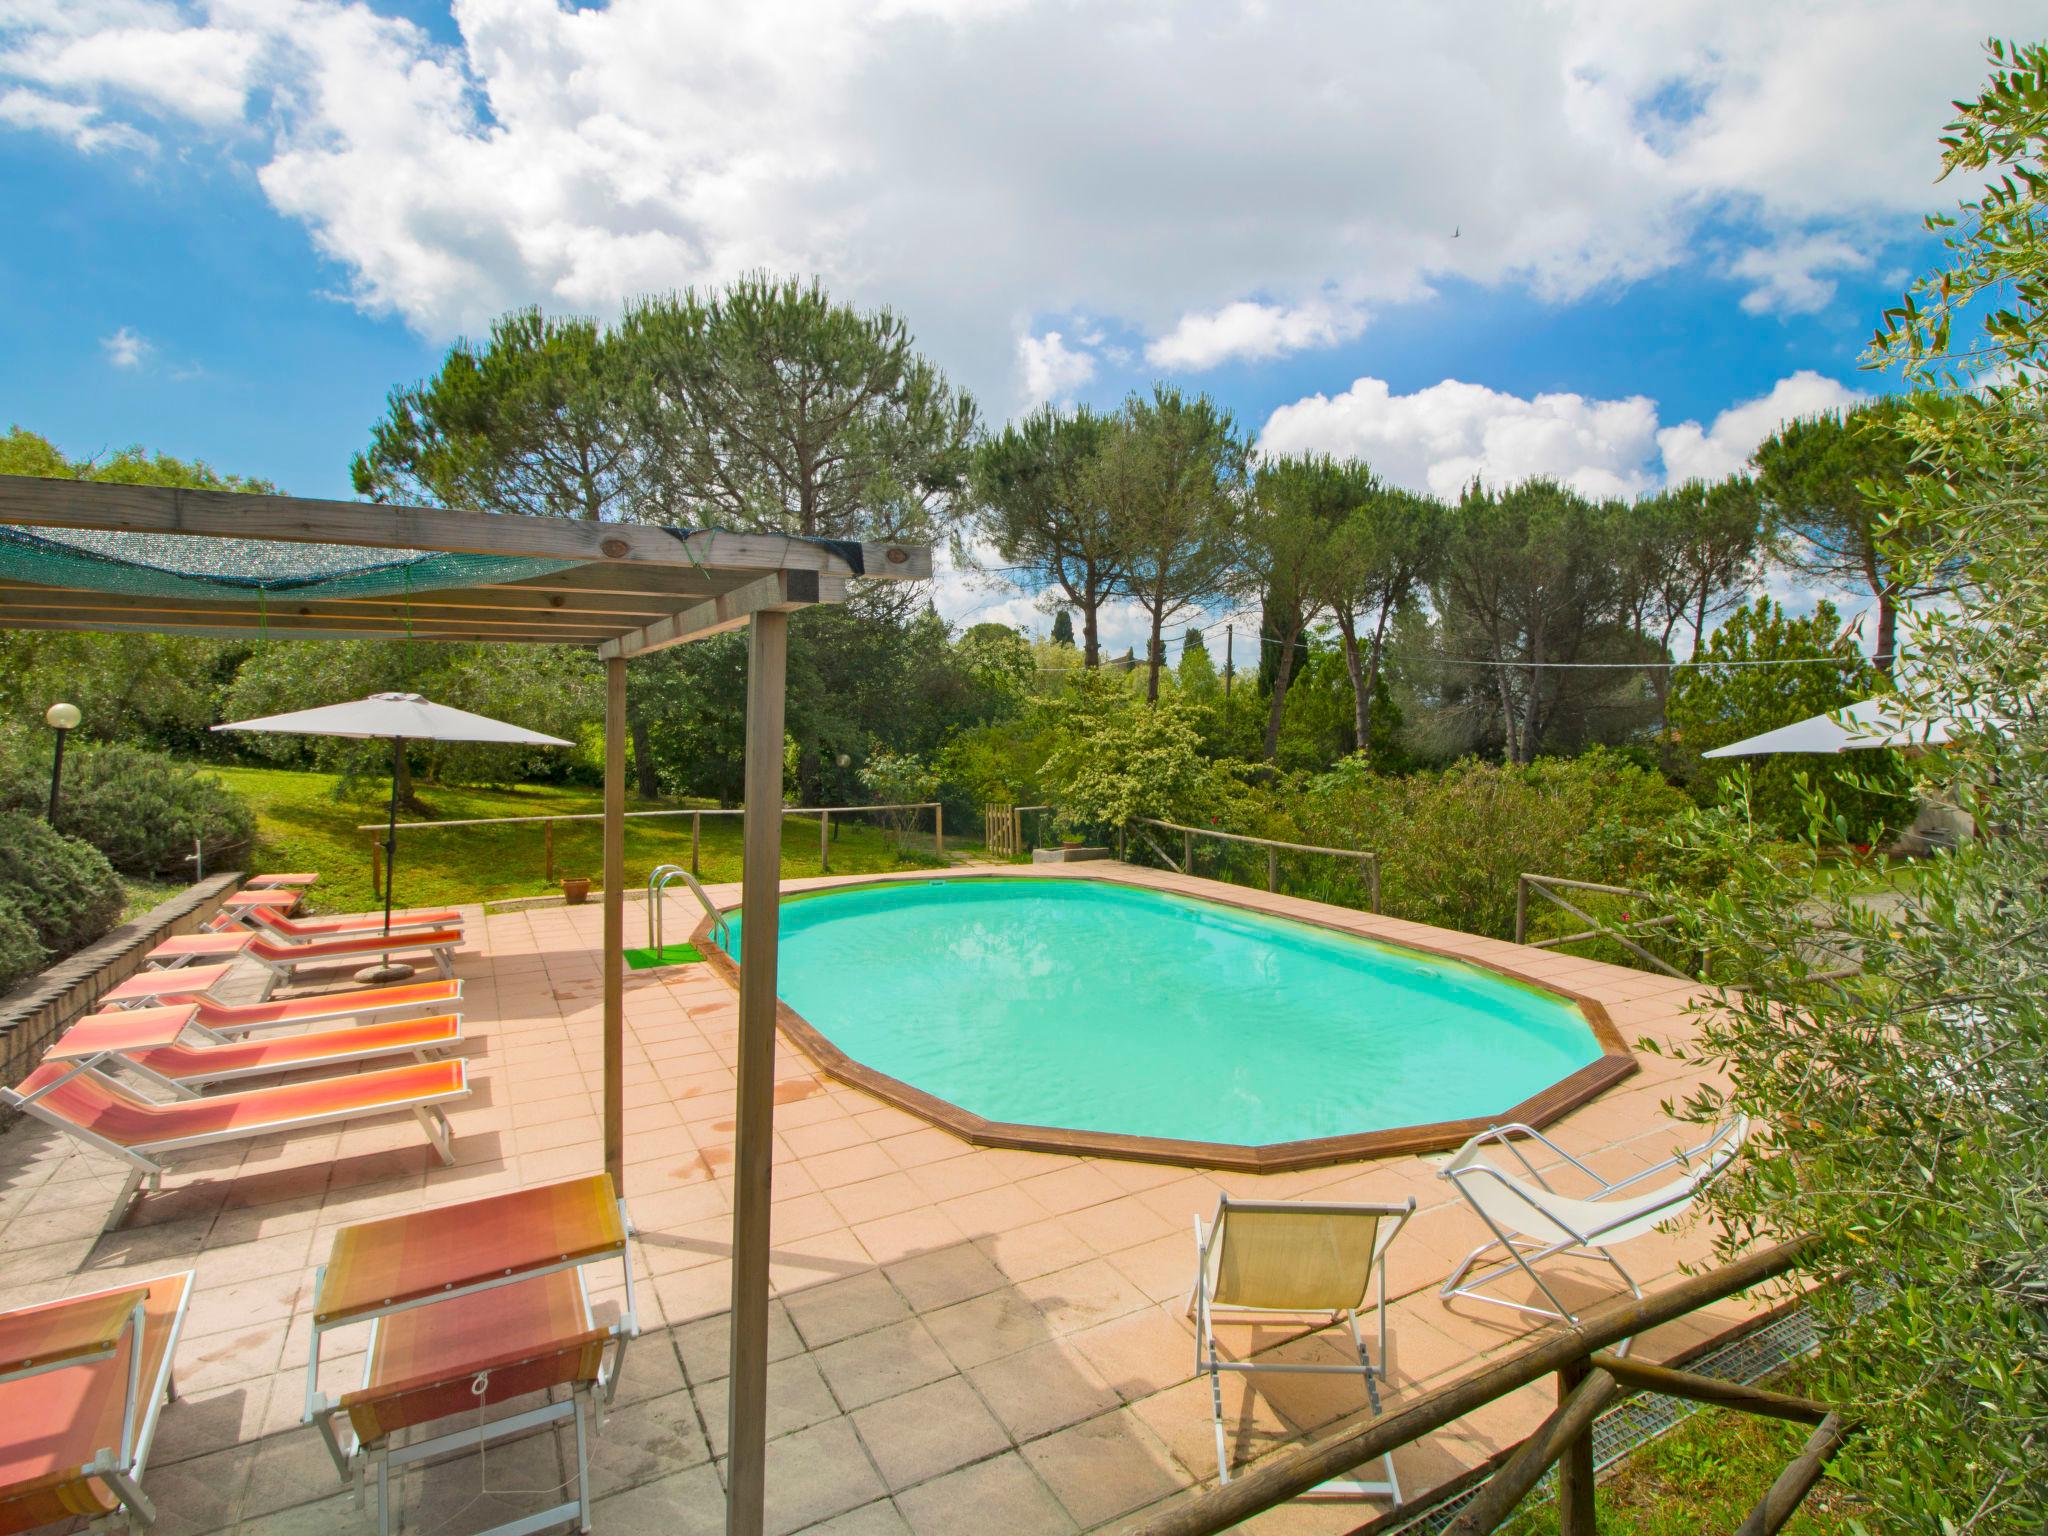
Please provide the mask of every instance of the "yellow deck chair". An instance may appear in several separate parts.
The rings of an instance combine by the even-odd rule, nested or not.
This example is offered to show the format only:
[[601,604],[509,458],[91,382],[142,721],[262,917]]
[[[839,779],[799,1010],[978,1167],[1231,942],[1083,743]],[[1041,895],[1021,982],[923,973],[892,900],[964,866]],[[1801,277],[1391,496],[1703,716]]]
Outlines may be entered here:
[[[1220,1381],[1222,1372],[1361,1375],[1372,1412],[1380,1412],[1378,1382],[1384,1378],[1387,1338],[1385,1253],[1416,1208],[1412,1196],[1402,1205],[1379,1204],[1235,1201],[1223,1194],[1206,1235],[1198,1215],[1194,1223],[1198,1265],[1188,1311],[1197,1318],[1197,1371],[1209,1374],[1219,1477],[1226,1484],[1230,1478]],[[1261,1315],[1327,1314],[1348,1324],[1359,1364],[1319,1365],[1229,1360],[1219,1356],[1214,1328],[1218,1313]],[[1390,1454],[1382,1482],[1333,1481],[1313,1490],[1315,1496],[1402,1498]],[[1369,1305],[1377,1312],[1378,1364],[1359,1330],[1357,1314]]]

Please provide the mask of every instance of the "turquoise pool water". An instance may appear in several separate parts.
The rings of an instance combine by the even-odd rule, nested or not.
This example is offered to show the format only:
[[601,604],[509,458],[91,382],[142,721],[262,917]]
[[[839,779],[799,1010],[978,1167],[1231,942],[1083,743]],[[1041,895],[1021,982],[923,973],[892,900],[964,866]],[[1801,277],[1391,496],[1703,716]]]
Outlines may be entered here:
[[787,899],[781,909],[780,996],[851,1058],[994,1121],[1242,1144],[1275,1143],[1500,1113],[1601,1055],[1584,1015],[1562,998],[1476,967],[1209,902],[1094,881],[973,878],[854,887]]

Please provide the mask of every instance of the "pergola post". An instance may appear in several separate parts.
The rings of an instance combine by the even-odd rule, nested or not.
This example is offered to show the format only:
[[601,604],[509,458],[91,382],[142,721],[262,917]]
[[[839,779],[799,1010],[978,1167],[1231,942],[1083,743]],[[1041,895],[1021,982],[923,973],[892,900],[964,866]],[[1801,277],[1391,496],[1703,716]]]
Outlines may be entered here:
[[781,856],[783,750],[788,617],[784,611],[761,611],[751,617],[745,744],[742,914],[731,1303],[727,1536],[760,1536],[764,1511],[766,1388],[779,879]]
[[621,656],[605,660],[606,690],[602,854],[603,898],[603,1130],[605,1166],[616,1192],[623,1198],[623,947],[625,750],[626,728],[626,660]]

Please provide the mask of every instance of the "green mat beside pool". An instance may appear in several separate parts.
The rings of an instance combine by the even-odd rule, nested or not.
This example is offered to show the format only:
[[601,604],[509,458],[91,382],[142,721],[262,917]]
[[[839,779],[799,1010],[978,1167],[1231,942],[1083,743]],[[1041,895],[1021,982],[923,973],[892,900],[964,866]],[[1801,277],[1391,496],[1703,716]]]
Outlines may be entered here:
[[623,953],[629,966],[633,971],[683,963],[702,962],[705,957],[695,946],[687,943],[666,944],[659,952],[647,947],[628,949]]

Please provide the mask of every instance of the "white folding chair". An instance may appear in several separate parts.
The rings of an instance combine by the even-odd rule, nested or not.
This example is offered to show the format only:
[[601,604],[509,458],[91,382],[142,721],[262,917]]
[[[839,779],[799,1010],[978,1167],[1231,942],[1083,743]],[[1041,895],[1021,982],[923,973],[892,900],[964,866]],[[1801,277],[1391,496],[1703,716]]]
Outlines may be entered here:
[[[1206,1235],[1198,1215],[1194,1223],[1198,1263],[1188,1311],[1197,1317],[1196,1370],[1210,1376],[1219,1479],[1230,1481],[1221,1389],[1221,1372],[1360,1375],[1373,1413],[1380,1412],[1378,1381],[1384,1378],[1387,1341],[1386,1250],[1416,1208],[1412,1196],[1404,1205],[1233,1200],[1224,1193]],[[1359,1364],[1327,1365],[1228,1360],[1219,1356],[1213,1327],[1218,1313],[1259,1316],[1325,1313],[1348,1324]],[[1384,1458],[1384,1482],[1332,1481],[1312,1491],[1316,1496],[1374,1496],[1401,1500],[1391,1455]],[[1370,1304],[1377,1313],[1378,1365],[1359,1330],[1357,1312]]]
[[[1440,1287],[1441,1298],[1461,1297],[1571,1323],[1578,1320],[1534,1266],[1561,1253],[1585,1253],[1605,1260],[1639,1298],[1642,1290],[1609,1249],[1683,1214],[1700,1192],[1738,1156],[1749,1130],[1748,1116],[1737,1114],[1694,1147],[1621,1180],[1609,1182],[1532,1127],[1520,1123],[1492,1128],[1466,1141],[1440,1170],[1485,1222],[1492,1236],[1469,1253]],[[1590,1195],[1565,1196],[1536,1168],[1523,1146],[1533,1140],[1581,1172],[1595,1187]],[[1520,1270],[1551,1304],[1548,1308],[1483,1293],[1484,1287]],[[1493,1146],[1506,1150],[1520,1167],[1519,1174],[1502,1167],[1485,1155]],[[1468,1280],[1473,1265],[1497,1247],[1507,1256]],[[1647,1189],[1645,1182],[1674,1169],[1679,1176]]]

